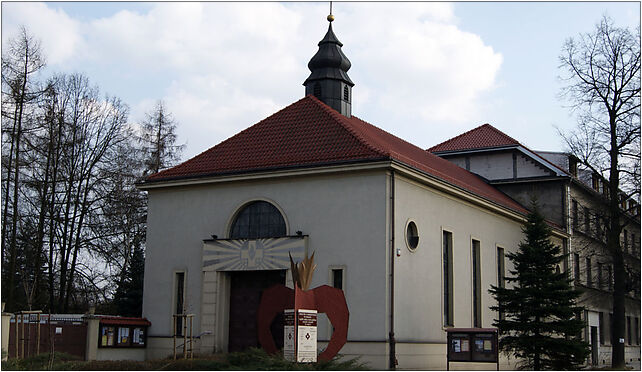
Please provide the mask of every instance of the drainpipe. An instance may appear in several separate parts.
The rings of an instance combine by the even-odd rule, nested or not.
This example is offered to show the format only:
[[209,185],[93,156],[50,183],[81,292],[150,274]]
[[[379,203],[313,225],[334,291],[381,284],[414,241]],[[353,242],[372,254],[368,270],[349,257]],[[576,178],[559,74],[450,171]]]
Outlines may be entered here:
[[396,370],[396,350],[394,330],[394,275],[395,243],[394,239],[395,233],[395,198],[394,200],[395,192],[395,182],[394,171],[391,171],[391,175],[390,180],[391,184],[390,189],[390,206],[391,210],[390,214],[391,218],[390,224],[391,228],[390,249],[391,256],[390,257],[390,321],[389,344],[389,370]]

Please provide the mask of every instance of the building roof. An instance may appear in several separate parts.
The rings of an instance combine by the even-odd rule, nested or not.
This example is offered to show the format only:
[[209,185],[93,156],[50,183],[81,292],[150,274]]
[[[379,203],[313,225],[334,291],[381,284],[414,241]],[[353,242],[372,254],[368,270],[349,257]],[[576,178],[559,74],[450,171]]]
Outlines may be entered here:
[[520,213],[528,213],[521,205],[486,182],[482,178],[401,139],[354,116],[349,118],[342,115],[313,96],[309,95],[191,159],[179,165],[148,177],[144,183],[271,170],[298,167],[306,167],[385,160],[395,160],[471,193]]
[[100,318],[100,324],[117,325],[122,325],[143,326],[150,326],[151,322],[145,318],[131,317],[104,316]]
[[461,134],[437,145],[426,151],[433,153],[439,152],[456,151],[489,148],[520,145],[518,141],[507,135],[489,124],[483,124],[483,125]]
[[513,138],[489,124],[484,124],[478,127],[450,139],[426,150],[428,152],[440,155],[446,155],[453,152],[463,152],[473,150],[484,150],[501,148],[505,147],[518,148],[547,167],[558,175],[563,176],[568,176],[569,172],[558,164],[550,160],[539,152],[531,150]]

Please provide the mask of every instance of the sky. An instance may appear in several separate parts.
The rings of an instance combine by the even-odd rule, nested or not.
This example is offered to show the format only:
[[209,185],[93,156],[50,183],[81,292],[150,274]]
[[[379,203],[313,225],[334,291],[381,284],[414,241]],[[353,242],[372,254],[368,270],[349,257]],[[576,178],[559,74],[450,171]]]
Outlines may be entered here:
[[[354,84],[352,114],[425,149],[487,122],[534,150],[564,151],[564,143],[558,132],[571,130],[576,122],[560,92],[562,86],[559,56],[566,39],[593,31],[603,14],[612,18],[616,26],[634,29],[640,25],[640,2],[457,2],[453,3],[389,2],[333,2],[333,31],[344,45],[342,49],[353,65],[348,73]],[[223,2],[2,2],[2,51],[22,24],[40,41],[48,63],[40,78],[57,73],[83,73],[105,93],[122,99],[130,107],[130,123],[139,123],[160,98],[177,121],[178,142],[187,144],[182,159],[187,160],[304,97],[303,83],[309,74],[308,65],[328,27],[329,2]]]

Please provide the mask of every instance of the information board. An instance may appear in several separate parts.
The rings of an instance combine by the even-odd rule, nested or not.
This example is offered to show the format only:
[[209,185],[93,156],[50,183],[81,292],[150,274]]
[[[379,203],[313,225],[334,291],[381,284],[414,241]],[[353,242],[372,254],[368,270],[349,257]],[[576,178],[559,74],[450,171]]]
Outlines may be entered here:
[[295,320],[295,314],[293,309],[284,310],[284,349],[283,347],[284,358],[289,361],[295,361],[296,351],[296,343]]
[[450,328],[446,330],[447,334],[447,357],[448,369],[450,362],[486,362],[497,363],[497,368],[499,368],[498,335],[495,328]]
[[300,362],[317,362],[317,310],[300,309],[296,311],[292,309],[288,309],[284,311],[284,342],[283,355],[286,360]]
[[297,362],[317,362],[317,310],[308,310],[300,309],[297,313],[297,344],[296,348],[297,358]]

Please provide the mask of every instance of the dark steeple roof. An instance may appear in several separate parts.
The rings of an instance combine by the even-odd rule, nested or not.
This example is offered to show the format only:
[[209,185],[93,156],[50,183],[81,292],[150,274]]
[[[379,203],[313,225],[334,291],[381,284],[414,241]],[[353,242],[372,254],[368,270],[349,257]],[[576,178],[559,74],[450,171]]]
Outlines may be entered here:
[[308,67],[312,72],[303,84],[306,85],[311,81],[328,78],[344,81],[351,86],[355,86],[347,74],[347,72],[351,67],[351,63],[340,48],[344,45],[337,38],[332,29],[332,24],[330,23],[327,33],[322,40],[318,43],[319,49],[309,62]]
[[[323,38],[318,44],[319,48],[317,52],[308,63],[311,73],[303,84],[305,87],[305,95],[313,95],[346,117],[351,117],[351,110],[352,94],[351,90],[354,85],[347,73],[351,66],[350,62],[341,49],[343,45],[338,39],[334,33],[330,22],[328,30]],[[327,21],[332,22],[335,18],[330,14]]]

